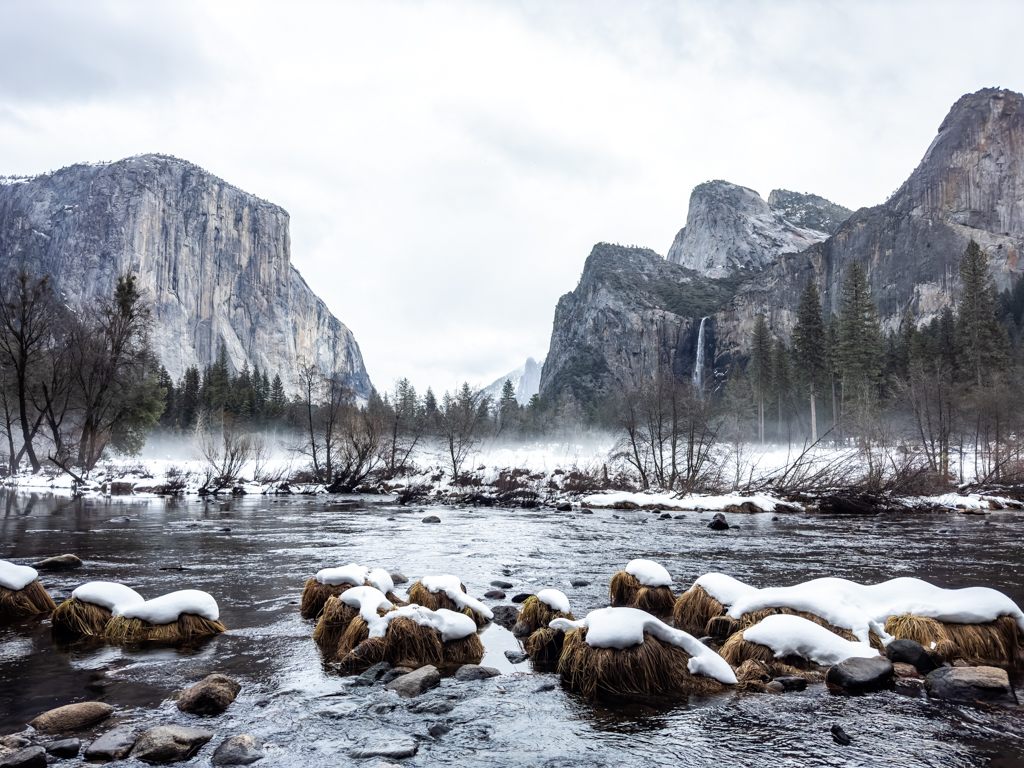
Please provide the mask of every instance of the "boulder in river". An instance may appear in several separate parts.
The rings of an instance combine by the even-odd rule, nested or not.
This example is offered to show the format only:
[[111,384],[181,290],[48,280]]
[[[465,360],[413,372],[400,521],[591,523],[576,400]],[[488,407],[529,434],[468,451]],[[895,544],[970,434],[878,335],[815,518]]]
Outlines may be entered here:
[[46,752],[54,757],[61,758],[77,757],[81,749],[81,740],[76,738],[70,738],[52,742],[45,745]]
[[1014,698],[1007,673],[1003,668],[980,666],[978,667],[943,667],[935,670],[927,675],[925,683],[929,695],[939,698],[961,702],[988,701],[1000,701],[1013,702]]
[[707,527],[712,530],[717,531],[726,530],[730,527],[724,515],[720,512],[714,515]]
[[47,764],[46,752],[44,748],[39,746],[31,746],[6,755],[0,756],[0,768],[46,768]]
[[892,662],[909,664],[915,667],[918,672],[924,676],[942,665],[936,654],[930,652],[919,643],[909,639],[895,639],[886,648],[886,655]]
[[50,557],[33,564],[32,567],[38,570],[45,571],[62,571],[73,570],[82,567],[83,563],[81,559],[73,554],[64,554],[56,556]]
[[131,756],[148,763],[157,764],[179,762],[189,759],[197,753],[199,749],[213,738],[214,734],[210,730],[174,725],[165,725],[151,728],[143,732],[132,749]]
[[454,676],[456,680],[463,681],[476,681],[498,676],[501,674],[496,668],[474,664],[463,664],[456,672]]
[[417,696],[440,684],[440,672],[432,665],[427,665],[396,678],[387,684],[386,688],[393,691],[406,698]]
[[207,716],[222,714],[235,699],[241,687],[239,683],[226,675],[214,673],[179,694],[177,705],[181,711],[193,714]]
[[850,658],[830,667],[827,672],[825,680],[829,690],[839,693],[860,694],[889,688],[893,686],[894,671],[893,664],[887,658],[875,657],[873,658]]
[[224,740],[216,749],[211,760],[212,765],[219,766],[249,765],[262,759],[265,755],[253,736],[249,734],[239,734]]
[[103,734],[89,745],[86,749],[84,756],[87,761],[99,761],[108,762],[121,759],[128,755],[137,740],[138,732],[130,726],[117,726]]
[[506,595],[504,591],[495,589],[496,590],[490,590],[484,593],[484,598],[491,599],[500,600],[505,599]]
[[518,620],[519,610],[515,605],[498,605],[492,609],[494,617],[492,622],[506,629],[511,629]]
[[386,759],[404,759],[414,756],[418,750],[418,743],[411,735],[395,732],[370,734],[363,742],[361,746],[356,748],[350,753],[352,758],[361,759],[372,757],[378,757]]
[[29,724],[38,731],[45,733],[64,733],[89,727],[109,717],[115,709],[108,704],[95,701],[88,701],[70,704],[55,708],[41,714],[32,720]]
[[441,521],[439,517],[435,515],[428,515],[421,520],[422,523],[433,524],[439,524]]

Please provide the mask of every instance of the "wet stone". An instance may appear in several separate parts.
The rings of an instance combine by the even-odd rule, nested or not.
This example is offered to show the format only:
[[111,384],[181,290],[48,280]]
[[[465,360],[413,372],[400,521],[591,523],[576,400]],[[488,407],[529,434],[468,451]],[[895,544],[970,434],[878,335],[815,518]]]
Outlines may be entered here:
[[46,752],[43,747],[33,746],[0,757],[0,768],[45,768],[47,764]]
[[379,757],[387,759],[404,759],[414,756],[418,750],[418,744],[412,736],[395,732],[370,735],[361,746],[355,749],[350,753],[353,758],[360,759],[375,757]]
[[397,571],[389,573],[394,584],[398,585],[399,584],[407,583],[408,579],[405,575]]
[[414,671],[396,678],[387,684],[386,688],[397,693],[403,697],[415,697],[440,684],[440,672],[432,665],[427,665]]
[[499,605],[492,608],[494,616],[493,622],[498,625],[506,629],[510,629],[514,626],[518,619],[519,611],[514,605]]
[[76,738],[72,738],[52,742],[44,746],[47,753],[55,757],[62,758],[76,757],[81,749],[81,740]]
[[32,567],[38,570],[45,571],[64,571],[76,569],[82,567],[83,563],[81,559],[73,554],[63,554],[42,560],[33,564]]
[[371,683],[379,681],[393,669],[388,662],[378,662],[370,667],[359,675],[358,679],[371,682]]
[[488,599],[492,599],[499,600],[505,599],[506,595],[504,591],[498,590],[490,590],[484,593],[484,598]]
[[137,739],[137,731],[133,728],[126,726],[118,726],[102,734],[86,748],[84,756],[86,760],[102,761],[110,761],[120,759],[129,754]]
[[89,727],[109,717],[113,711],[113,707],[105,703],[93,701],[76,703],[58,707],[43,713],[32,720],[29,724],[41,733],[63,733]]
[[476,681],[495,677],[501,675],[500,671],[492,667],[482,666],[474,664],[467,664],[461,666],[456,672],[454,676],[456,680],[463,681]]
[[524,652],[511,650],[507,650],[503,653],[510,663],[517,664],[524,662],[528,659],[528,655]]
[[807,689],[807,680],[799,676],[793,675],[791,676],[781,676],[774,678],[773,682],[781,684],[784,690],[788,692],[801,691]]
[[838,744],[843,745],[848,745],[852,743],[852,739],[841,726],[837,724],[833,724],[830,729],[833,740]]
[[511,602],[518,604],[523,602],[533,595],[529,593],[518,593],[511,598]]
[[452,730],[450,725],[443,723],[435,723],[428,726],[428,734],[435,739],[447,734]]
[[894,671],[892,663],[886,658],[853,658],[847,659],[829,668],[826,674],[826,683],[830,691],[841,693],[860,694],[890,688],[893,683]]
[[987,701],[1004,701],[1008,703],[1014,701],[1007,672],[1001,668],[980,666],[981,667],[945,667],[935,670],[927,675],[925,685],[930,696],[960,702]]
[[723,513],[716,513],[707,527],[712,530],[717,531],[727,530],[730,527]]
[[176,704],[181,711],[202,716],[211,716],[223,713],[235,699],[241,687],[239,683],[230,677],[216,673],[210,675],[181,693]]
[[205,729],[171,725],[166,725],[148,729],[143,732],[132,749],[131,756],[148,763],[159,764],[178,762],[189,759],[204,745],[214,737],[213,732]]
[[570,580],[570,585],[574,587],[584,587],[589,586],[591,582],[585,579],[578,578]]
[[422,523],[431,524],[437,524],[441,522],[440,518],[434,515],[430,515],[425,517],[421,520]]
[[912,665],[921,674],[926,675],[941,665],[936,655],[930,652],[919,643],[908,639],[895,639],[886,648],[886,656],[892,661]]
[[211,760],[212,765],[249,765],[262,759],[265,755],[253,736],[249,734],[239,734],[224,740],[216,749]]
[[496,588],[501,589],[509,589],[513,587],[513,584],[507,581],[499,580],[490,581],[490,585]]
[[430,699],[432,700],[419,701],[415,702],[409,706],[409,711],[418,714],[444,714],[453,710],[455,706],[455,702],[449,699]]

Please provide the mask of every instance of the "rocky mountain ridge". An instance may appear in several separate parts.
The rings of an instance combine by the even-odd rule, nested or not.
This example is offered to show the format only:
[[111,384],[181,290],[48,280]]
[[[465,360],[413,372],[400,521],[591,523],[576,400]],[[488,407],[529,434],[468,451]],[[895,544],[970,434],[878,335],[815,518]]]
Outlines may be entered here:
[[133,271],[153,306],[153,346],[172,378],[178,379],[188,366],[212,363],[222,345],[235,372],[247,365],[280,374],[287,389],[296,389],[295,373],[301,364],[313,363],[325,373],[338,372],[359,397],[370,394],[370,383],[355,336],[318,298],[292,264],[288,212],[237,188],[195,165],[173,157],[150,154],[105,164],[79,164],[33,178],[0,178],[0,273],[23,268],[33,273],[50,275],[58,289],[71,304],[83,304],[110,291],[121,273]]

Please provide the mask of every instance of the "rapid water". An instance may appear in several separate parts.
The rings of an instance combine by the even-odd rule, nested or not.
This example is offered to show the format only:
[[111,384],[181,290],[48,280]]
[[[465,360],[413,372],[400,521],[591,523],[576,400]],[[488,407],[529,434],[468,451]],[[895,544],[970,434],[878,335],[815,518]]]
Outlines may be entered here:
[[[45,620],[0,629],[0,734],[17,731],[38,712],[72,701],[99,698],[117,707],[119,721],[145,726],[174,722],[210,727],[217,735],[189,765],[205,765],[222,738],[248,731],[270,747],[262,766],[318,766],[348,765],[350,749],[406,733],[419,741],[419,753],[402,764],[418,766],[651,766],[1020,765],[1024,759],[1024,715],[1019,708],[951,706],[908,690],[852,698],[829,695],[821,685],[782,695],[730,695],[658,708],[595,705],[561,689],[555,676],[508,664],[501,651],[517,646],[510,634],[495,626],[484,632],[488,663],[503,669],[500,678],[467,684],[450,680],[418,699],[401,700],[379,686],[355,687],[323,666],[311,637],[313,625],[298,616],[298,601],[304,580],[320,567],[355,562],[401,571],[411,579],[432,572],[455,572],[478,597],[497,579],[514,583],[507,595],[552,586],[567,592],[578,615],[604,604],[609,576],[634,556],[660,560],[683,585],[709,570],[720,570],[762,587],[833,574],[866,582],[915,575],[945,586],[990,585],[1024,605],[1020,516],[1013,514],[848,518],[758,515],[730,517],[739,527],[717,534],[706,529],[707,514],[687,513],[680,519],[662,520],[648,512],[555,513],[548,511],[399,507],[370,500],[329,497],[256,497],[211,501],[70,500],[0,494],[0,556],[24,562],[69,551],[83,558],[86,567],[70,574],[44,575],[44,582],[58,601],[84,580],[121,580],[148,596],[192,586],[215,594],[230,632],[191,651],[54,646]],[[200,719],[180,713],[168,696],[212,672],[229,673],[244,686],[238,699],[220,718]],[[449,700],[451,711],[434,714],[413,712],[415,702]],[[836,722],[854,738],[850,746],[836,745],[828,730]],[[426,730],[438,722],[451,731],[435,739]],[[438,514],[441,525],[422,525],[425,514]],[[589,579],[587,587],[571,588],[569,579]]]

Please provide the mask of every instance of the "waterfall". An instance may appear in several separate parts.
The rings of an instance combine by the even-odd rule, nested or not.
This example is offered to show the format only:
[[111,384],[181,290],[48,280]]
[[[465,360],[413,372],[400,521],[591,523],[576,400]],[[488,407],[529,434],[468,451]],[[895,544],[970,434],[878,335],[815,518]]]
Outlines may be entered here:
[[697,344],[696,358],[693,376],[693,383],[698,395],[703,395],[703,384],[705,361],[705,324],[708,317],[706,316],[701,319],[698,333]]

